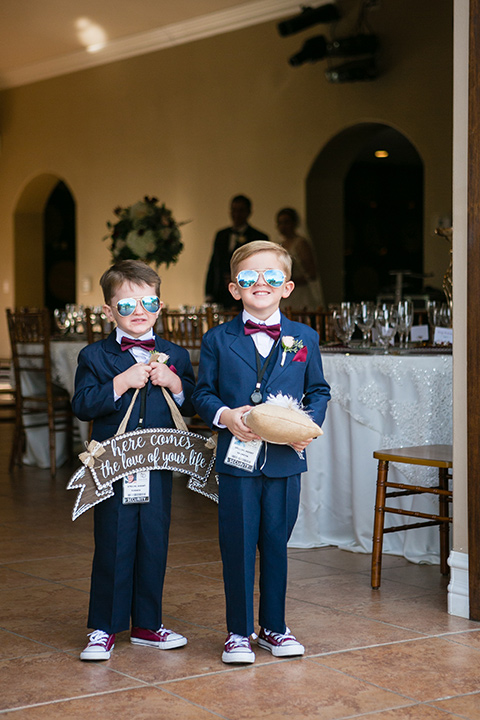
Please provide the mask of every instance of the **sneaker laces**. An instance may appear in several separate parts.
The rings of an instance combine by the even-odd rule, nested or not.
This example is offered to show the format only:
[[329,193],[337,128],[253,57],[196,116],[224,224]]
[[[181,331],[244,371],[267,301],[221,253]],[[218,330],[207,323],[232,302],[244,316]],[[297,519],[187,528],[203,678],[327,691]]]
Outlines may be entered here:
[[270,637],[274,639],[275,641],[280,642],[290,640],[296,641],[295,635],[293,635],[287,626],[284,634],[277,633],[264,629],[264,632],[267,638]]
[[251,651],[250,641],[248,637],[242,636],[237,634],[231,633],[228,638],[226,644],[227,645],[231,643],[238,647],[244,647]]
[[88,636],[90,639],[89,644],[93,644],[100,645],[106,647],[108,640],[110,636],[109,634],[100,630],[96,630],[88,634]]

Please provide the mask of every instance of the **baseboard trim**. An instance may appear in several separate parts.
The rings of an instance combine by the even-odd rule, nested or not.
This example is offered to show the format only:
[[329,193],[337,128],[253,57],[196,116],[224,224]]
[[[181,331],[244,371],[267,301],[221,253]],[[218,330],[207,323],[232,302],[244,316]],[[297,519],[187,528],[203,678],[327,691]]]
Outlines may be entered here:
[[448,587],[448,613],[460,617],[469,618],[469,584],[468,561],[468,554],[455,551],[451,551],[448,559],[448,563],[451,569],[450,581]]

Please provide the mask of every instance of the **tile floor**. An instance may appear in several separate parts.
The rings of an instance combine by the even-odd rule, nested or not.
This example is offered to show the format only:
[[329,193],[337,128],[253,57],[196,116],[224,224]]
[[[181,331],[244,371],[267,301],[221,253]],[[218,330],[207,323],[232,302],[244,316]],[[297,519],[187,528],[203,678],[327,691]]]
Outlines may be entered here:
[[398,557],[384,557],[382,589],[374,592],[369,587],[369,557],[329,548],[291,549],[287,621],[308,650],[304,658],[277,660],[259,648],[254,666],[230,667],[220,661],[225,635],[220,556],[216,538],[216,505],[185,489],[184,479],[176,480],[169,561],[164,600],[165,625],[186,634],[188,646],[168,652],[130,646],[128,633],[119,634],[111,660],[105,663],[82,663],[77,657],[86,640],[86,622],[92,542],[92,511],[72,523],[70,515],[75,493],[64,491],[67,480],[79,464],[61,469],[55,482],[50,480],[48,471],[24,467],[12,477],[7,473],[11,426],[3,423],[0,429],[0,713],[24,720],[87,718],[97,719],[156,718],[163,720],[260,720],[295,719],[432,720],[453,718],[480,719],[480,624],[446,614],[446,581],[435,567],[413,565]]

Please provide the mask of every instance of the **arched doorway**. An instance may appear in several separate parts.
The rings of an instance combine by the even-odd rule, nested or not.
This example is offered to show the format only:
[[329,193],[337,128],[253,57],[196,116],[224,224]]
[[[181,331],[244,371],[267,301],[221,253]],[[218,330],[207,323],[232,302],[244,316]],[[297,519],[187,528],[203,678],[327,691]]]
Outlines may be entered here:
[[[23,190],[17,203],[14,216],[15,254],[15,306],[53,307],[75,299],[75,206],[73,196],[66,184],[57,176],[50,174],[43,174],[31,180]],[[68,240],[69,250],[68,267],[58,263],[64,263],[65,227],[68,227]]]
[[[410,141],[396,129],[381,123],[361,123],[343,131],[330,140],[318,155],[307,177],[307,224],[317,256],[322,285],[326,303],[353,300],[375,299],[378,294],[394,287],[394,279],[389,272],[403,269],[421,277],[423,270],[423,164],[417,151]],[[422,283],[421,279],[412,277],[412,291],[417,291]],[[375,150],[386,150],[388,157],[375,157]]]
[[75,268],[76,253],[75,232],[75,203],[72,195],[66,184],[61,181],[54,188],[47,201],[44,214],[44,305],[52,311],[58,307],[64,307],[66,303],[75,303],[76,295]]

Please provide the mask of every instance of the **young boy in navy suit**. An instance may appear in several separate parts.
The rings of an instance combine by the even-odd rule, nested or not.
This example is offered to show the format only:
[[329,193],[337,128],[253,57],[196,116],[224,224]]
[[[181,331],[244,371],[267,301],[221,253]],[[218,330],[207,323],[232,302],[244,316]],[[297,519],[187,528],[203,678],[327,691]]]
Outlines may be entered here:
[[[162,391],[166,387],[184,415],[193,415],[191,397],[195,381],[188,351],[153,334],[153,329],[162,306],[160,299],[160,278],[154,270],[141,261],[125,260],[111,267],[103,274],[100,281],[105,301],[103,310],[108,319],[116,323],[116,329],[105,339],[87,346],[80,352],[72,408],[79,419],[93,422],[92,438],[100,442],[113,436],[125,414],[136,389],[140,389],[126,431],[134,430],[142,421],[142,427],[174,427],[171,413]],[[130,642],[166,650],[186,645],[186,637],[165,628],[162,623],[162,595],[167,556],[171,506],[172,472],[156,470],[137,480],[144,483],[141,503],[130,502],[127,484],[122,479],[114,484],[114,495],[94,507],[95,549],[92,572],[88,628],[94,628],[88,644],[79,656],[83,660],[108,660],[113,649],[116,633],[129,629],[132,622]],[[169,355],[167,363],[149,362],[151,350]]]
[[222,658],[225,663],[253,663],[255,658],[249,641],[255,629],[253,604],[256,549],[260,555],[260,588],[258,645],[278,657],[302,655],[305,649],[285,625],[285,605],[287,578],[287,544],[298,514],[301,473],[307,469],[303,451],[309,442],[294,443],[290,446],[263,443],[243,422],[242,417],[253,406],[280,392],[301,402],[318,425],[323,422],[330,392],[323,375],[318,335],[312,328],[289,320],[279,312],[279,302],[293,292],[294,284],[290,279],[292,263],[290,255],[279,245],[266,241],[253,241],[237,249],[231,258],[231,280],[229,289],[234,299],[243,301],[243,311],[233,320],[209,330],[203,338],[197,386],[193,396],[193,403],[199,415],[212,427],[219,430],[216,465],[219,481],[219,539],[222,556],[228,633]]

